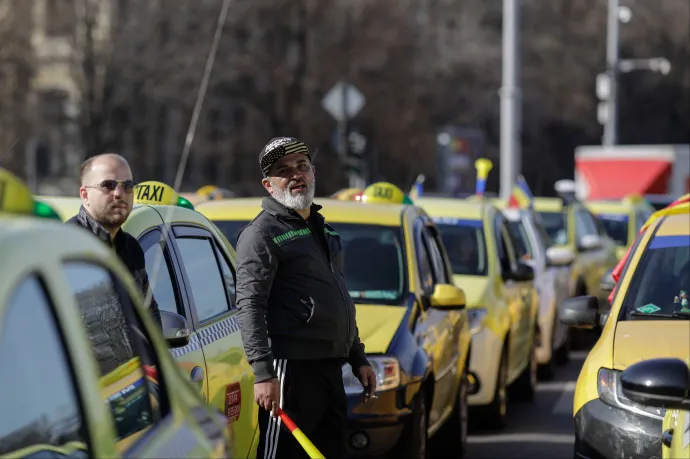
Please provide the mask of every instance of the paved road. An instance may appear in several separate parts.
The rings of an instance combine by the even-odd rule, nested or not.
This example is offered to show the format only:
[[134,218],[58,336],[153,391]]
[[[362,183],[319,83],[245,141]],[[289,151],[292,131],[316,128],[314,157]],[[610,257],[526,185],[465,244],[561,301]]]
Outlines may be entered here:
[[572,412],[573,397],[576,380],[588,351],[573,351],[569,364],[557,368],[557,372],[551,380],[539,383],[534,403],[509,404],[509,424],[504,430],[497,432],[472,432],[469,438],[469,445],[466,459],[478,459],[482,458],[501,459],[533,458],[572,459],[574,437],[573,433]]

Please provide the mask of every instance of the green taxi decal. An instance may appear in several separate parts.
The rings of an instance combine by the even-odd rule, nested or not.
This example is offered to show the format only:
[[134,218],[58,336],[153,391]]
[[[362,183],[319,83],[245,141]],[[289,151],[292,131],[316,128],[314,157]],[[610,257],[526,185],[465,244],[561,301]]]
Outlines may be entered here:
[[301,237],[310,235],[311,233],[310,229],[302,229],[300,230],[295,230],[289,231],[272,239],[275,244],[281,244],[288,241]]

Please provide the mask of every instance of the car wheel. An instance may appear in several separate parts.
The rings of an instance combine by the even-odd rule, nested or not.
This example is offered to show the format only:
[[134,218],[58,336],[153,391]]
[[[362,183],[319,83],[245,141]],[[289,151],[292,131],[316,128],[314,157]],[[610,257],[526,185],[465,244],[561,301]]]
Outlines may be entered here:
[[411,421],[406,427],[402,435],[401,440],[396,448],[389,456],[392,459],[406,458],[413,459],[427,459],[428,430],[428,417],[424,389],[423,387],[417,395],[413,407],[413,413]]
[[508,359],[507,352],[507,342],[501,356],[493,399],[489,405],[475,408],[470,418],[476,427],[484,427],[497,430],[504,428],[507,424],[508,399],[507,386]]
[[534,399],[537,382],[537,374],[536,345],[537,339],[536,333],[532,341],[529,356],[529,361],[527,366],[518,378],[513,384],[511,388],[511,396],[517,401],[531,401]]
[[461,375],[455,407],[450,417],[433,438],[432,442],[433,444],[434,456],[442,457],[447,456],[448,451],[453,451],[453,457],[460,458],[464,457],[465,452],[467,448],[468,428],[469,415],[468,390],[468,371],[466,368]]

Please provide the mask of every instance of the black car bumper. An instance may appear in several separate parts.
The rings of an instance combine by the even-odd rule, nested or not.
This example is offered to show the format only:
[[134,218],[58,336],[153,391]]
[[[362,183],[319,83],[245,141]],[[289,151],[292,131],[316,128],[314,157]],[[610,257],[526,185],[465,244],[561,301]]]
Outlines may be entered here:
[[601,459],[606,458],[661,459],[661,443],[662,421],[653,419],[625,410],[605,404],[601,400],[597,399],[589,402],[580,409],[574,418],[577,441],[575,457],[583,459]]
[[348,426],[346,452],[347,458],[367,457],[381,455],[388,453],[398,444],[407,425],[412,422],[412,415],[411,402],[414,391],[404,388],[377,393],[378,399],[372,399],[366,404],[361,403],[358,396],[354,395],[348,396]]

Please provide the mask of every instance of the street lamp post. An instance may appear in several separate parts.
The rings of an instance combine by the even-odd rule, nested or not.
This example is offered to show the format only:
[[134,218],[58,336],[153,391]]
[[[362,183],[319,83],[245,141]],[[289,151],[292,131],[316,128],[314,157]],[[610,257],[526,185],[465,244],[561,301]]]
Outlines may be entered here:
[[519,82],[519,17],[521,0],[503,0],[502,60],[502,86],[500,90],[500,195],[501,199],[507,199],[510,195],[521,167],[521,103]]
[[619,50],[619,23],[620,19],[619,14],[620,0],[608,0],[607,42],[606,51],[606,61],[608,80],[608,96],[606,102],[606,110],[603,138],[603,146],[614,146],[617,142],[617,121],[618,116],[617,97],[617,90]]

